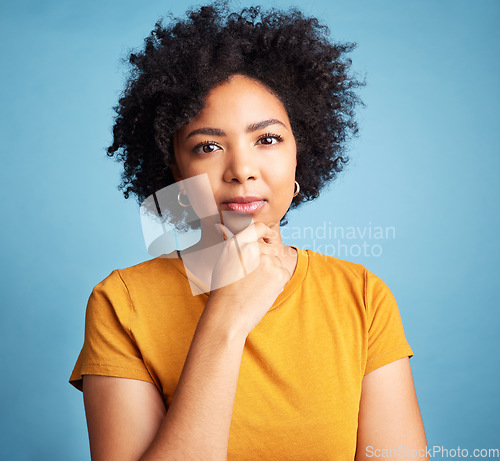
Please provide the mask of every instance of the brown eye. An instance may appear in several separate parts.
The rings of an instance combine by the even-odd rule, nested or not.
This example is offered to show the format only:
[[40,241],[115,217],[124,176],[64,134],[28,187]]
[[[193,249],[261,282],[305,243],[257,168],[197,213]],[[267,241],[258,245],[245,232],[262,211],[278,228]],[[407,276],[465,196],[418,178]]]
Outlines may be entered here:
[[193,152],[203,154],[210,154],[222,148],[216,144],[212,142],[205,142],[199,144],[194,147]]
[[273,134],[265,134],[258,139],[257,144],[266,145],[273,145],[279,143],[283,141],[283,139],[281,136]]
[[216,146],[215,146],[212,144],[207,144],[209,145],[205,145],[202,147],[202,151],[205,153],[210,153],[216,150]]

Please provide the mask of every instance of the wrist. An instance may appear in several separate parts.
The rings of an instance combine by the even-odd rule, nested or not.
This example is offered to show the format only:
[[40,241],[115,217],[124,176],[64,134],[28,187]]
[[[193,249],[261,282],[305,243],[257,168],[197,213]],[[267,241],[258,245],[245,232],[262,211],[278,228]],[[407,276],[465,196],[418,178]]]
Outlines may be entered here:
[[212,330],[221,337],[232,341],[236,341],[240,340],[244,343],[249,333],[247,326],[241,313],[241,306],[239,301],[235,296],[219,295],[213,291],[206,304],[199,322],[199,326],[208,328]]

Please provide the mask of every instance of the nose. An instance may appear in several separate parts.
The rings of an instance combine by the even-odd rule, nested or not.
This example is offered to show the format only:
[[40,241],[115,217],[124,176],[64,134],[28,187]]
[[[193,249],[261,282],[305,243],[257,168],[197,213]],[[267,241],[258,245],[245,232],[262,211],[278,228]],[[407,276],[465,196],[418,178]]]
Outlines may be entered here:
[[244,184],[246,180],[258,178],[258,168],[256,156],[252,154],[251,149],[240,146],[229,150],[226,159],[226,166],[224,172],[224,182],[231,182],[236,181]]

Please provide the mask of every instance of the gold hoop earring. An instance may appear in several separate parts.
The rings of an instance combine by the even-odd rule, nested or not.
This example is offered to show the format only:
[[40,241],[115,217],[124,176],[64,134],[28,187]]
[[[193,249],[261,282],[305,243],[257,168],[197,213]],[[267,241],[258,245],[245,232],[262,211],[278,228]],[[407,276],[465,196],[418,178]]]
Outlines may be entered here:
[[[183,193],[182,189],[178,194],[178,201],[179,205],[183,207],[188,207],[192,205],[190,203],[186,204],[183,203],[181,199],[181,196]],[[187,194],[183,194],[186,195],[187,197]]]
[[293,197],[296,197],[300,191],[300,186],[298,182],[296,181],[295,180],[295,184],[296,188],[295,186],[296,191],[294,193]]

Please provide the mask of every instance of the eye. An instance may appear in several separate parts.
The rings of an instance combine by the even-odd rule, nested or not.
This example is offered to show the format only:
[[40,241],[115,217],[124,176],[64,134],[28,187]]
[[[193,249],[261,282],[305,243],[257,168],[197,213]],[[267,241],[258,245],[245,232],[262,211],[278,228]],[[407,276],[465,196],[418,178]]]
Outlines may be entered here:
[[271,145],[279,143],[283,141],[283,139],[280,135],[268,133],[264,134],[264,135],[260,136],[257,142],[257,144],[266,145]]
[[217,144],[216,144],[212,142],[206,141],[196,145],[193,149],[193,152],[203,154],[209,154],[221,149],[221,147]]

